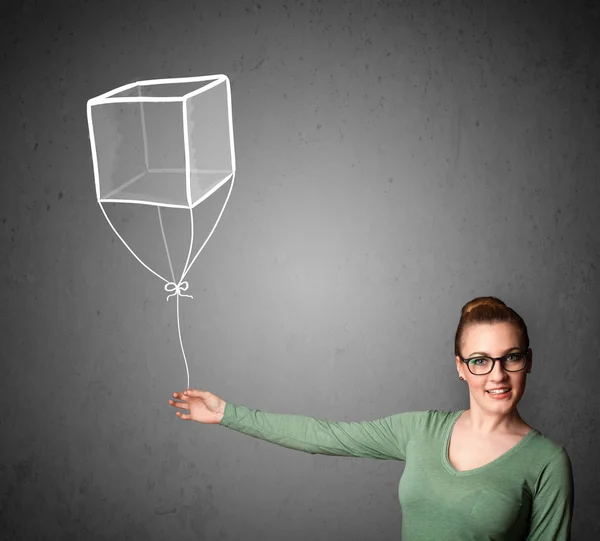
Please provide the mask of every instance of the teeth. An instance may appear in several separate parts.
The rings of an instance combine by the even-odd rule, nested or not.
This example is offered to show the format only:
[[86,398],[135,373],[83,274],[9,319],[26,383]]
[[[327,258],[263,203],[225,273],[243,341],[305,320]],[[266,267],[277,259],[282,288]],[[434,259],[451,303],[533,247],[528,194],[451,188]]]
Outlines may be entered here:
[[503,389],[499,390],[489,390],[486,392],[490,393],[495,394],[500,394],[509,390],[510,389]]

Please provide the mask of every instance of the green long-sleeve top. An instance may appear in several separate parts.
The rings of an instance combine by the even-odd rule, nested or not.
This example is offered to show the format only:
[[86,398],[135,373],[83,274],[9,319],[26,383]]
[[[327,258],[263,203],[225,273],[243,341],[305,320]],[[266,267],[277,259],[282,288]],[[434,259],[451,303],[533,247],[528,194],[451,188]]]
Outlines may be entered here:
[[436,410],[404,412],[371,421],[353,422],[334,422],[306,416],[265,412],[227,402],[220,425],[277,445],[312,454],[406,461],[398,492],[402,513],[402,541],[469,541],[493,540],[498,541],[569,541],[574,501],[574,486],[570,459],[564,447],[558,445],[534,428],[513,447],[496,459],[481,467],[466,471],[455,471],[448,458],[449,441],[453,426],[464,410],[450,412]]

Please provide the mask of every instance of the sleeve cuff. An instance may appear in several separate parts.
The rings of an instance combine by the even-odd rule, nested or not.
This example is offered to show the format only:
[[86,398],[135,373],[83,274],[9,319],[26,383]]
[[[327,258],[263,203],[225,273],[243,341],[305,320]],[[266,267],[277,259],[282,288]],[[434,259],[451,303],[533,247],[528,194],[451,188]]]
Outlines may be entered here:
[[227,402],[224,410],[224,414],[223,417],[219,423],[219,425],[228,426],[235,416],[235,405],[229,402]]

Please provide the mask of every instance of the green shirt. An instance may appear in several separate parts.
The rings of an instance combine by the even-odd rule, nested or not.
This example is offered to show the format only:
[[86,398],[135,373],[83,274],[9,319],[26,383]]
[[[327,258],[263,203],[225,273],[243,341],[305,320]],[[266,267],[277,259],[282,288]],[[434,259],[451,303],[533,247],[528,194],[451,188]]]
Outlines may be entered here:
[[449,462],[447,452],[452,427],[464,410],[449,412],[436,410],[404,412],[371,421],[353,422],[335,422],[299,415],[270,413],[227,402],[220,424],[236,431],[288,448],[312,454],[405,461],[405,468],[399,483],[399,499],[402,511],[402,541],[409,541],[480,541],[484,540],[507,541],[569,541],[574,501],[574,489],[570,459],[564,447],[558,445],[534,428],[512,448],[490,463],[475,469],[459,472]]

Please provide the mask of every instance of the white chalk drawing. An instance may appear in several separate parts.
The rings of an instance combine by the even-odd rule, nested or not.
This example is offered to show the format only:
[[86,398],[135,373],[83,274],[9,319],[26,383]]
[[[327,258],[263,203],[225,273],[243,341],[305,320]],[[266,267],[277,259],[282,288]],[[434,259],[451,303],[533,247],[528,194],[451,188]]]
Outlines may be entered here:
[[[136,81],[87,100],[87,116],[97,200],[105,218],[119,239],[142,265],[165,283],[167,298],[176,297],[178,335],[186,368],[189,388],[189,369],[181,336],[179,297],[192,297],[183,293],[190,287],[185,278],[191,267],[217,227],[232,191],[236,171],[230,84],[227,75],[217,75]],[[171,275],[170,281],[144,263],[125,241],[109,218],[104,208],[103,203],[124,203],[156,206]],[[180,278],[175,277],[162,221],[161,206],[189,210],[191,235],[187,259]],[[193,209],[229,181],[229,191],[215,223],[206,239],[193,258],[194,222]]]

